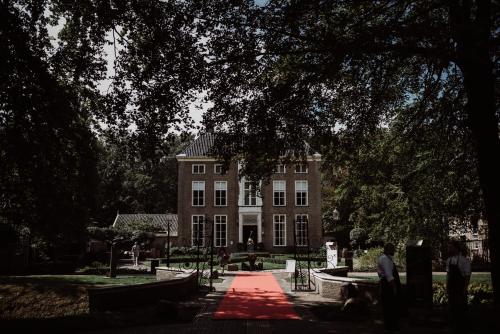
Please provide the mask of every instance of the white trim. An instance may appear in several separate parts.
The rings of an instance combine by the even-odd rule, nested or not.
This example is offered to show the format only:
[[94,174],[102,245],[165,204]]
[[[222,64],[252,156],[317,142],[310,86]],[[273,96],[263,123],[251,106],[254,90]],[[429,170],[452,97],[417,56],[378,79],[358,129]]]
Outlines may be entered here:
[[[227,207],[228,205],[228,198],[229,194],[228,189],[228,182],[224,180],[215,180],[214,183],[214,206],[217,207]],[[216,202],[217,199],[216,194],[217,189],[216,188],[216,183],[225,183],[225,203],[227,204],[223,205],[217,205]]]
[[[286,165],[284,164],[278,164],[277,163],[276,168],[275,174],[286,174]],[[283,166],[283,172],[279,172],[278,166]]]
[[[194,217],[203,217],[203,231],[205,231],[205,227],[204,225],[206,222],[205,215],[203,214],[192,214],[191,217],[191,246],[196,246],[194,242],[195,239],[193,233],[194,235],[194,230],[193,226],[195,225],[194,222]],[[205,244],[205,237],[206,236],[202,235],[202,244],[199,246],[204,246]]]
[[192,161],[199,162],[197,161],[204,162],[214,162],[219,161],[215,158],[213,158],[202,156],[192,156],[188,157],[184,155],[180,154],[182,155],[177,155],[176,157],[178,161]]
[[[273,206],[279,207],[283,207],[286,206],[286,180],[273,180],[272,198],[272,202]],[[275,188],[275,182],[282,182],[284,186],[282,191],[284,195],[283,197],[284,201],[284,204],[280,205],[275,204],[275,200],[274,196],[276,191]]]
[[[309,167],[307,163],[303,164],[305,163],[298,163],[294,165],[294,173],[297,174],[307,174],[309,170]],[[297,172],[297,166],[304,166],[305,164],[306,168],[305,171],[302,171]],[[302,170],[302,168],[300,169]]]
[[[206,195],[205,197],[206,192],[206,188],[205,181],[201,181],[192,181],[191,191],[192,203],[191,201],[193,207],[204,207],[206,203]],[[194,202],[194,184],[195,182],[198,183],[202,183],[203,185],[203,205],[195,205]]]
[[[214,164],[213,167],[214,165],[213,173],[214,171],[214,175],[223,175],[222,172],[222,168],[223,164]],[[216,170],[216,169],[219,165],[221,169],[221,171],[219,174]]]
[[[295,206],[304,207],[309,205],[308,201],[309,199],[309,185],[308,180],[296,180],[295,183],[295,191],[294,195],[295,199],[294,198]],[[300,182],[305,182],[306,186],[306,191],[305,189],[306,197],[306,203],[304,204],[297,204],[297,192],[298,194],[297,188],[297,184]]]
[[[206,165],[204,164],[192,164],[192,174],[195,175],[201,175],[206,174]],[[202,173],[200,172],[195,173],[194,168],[196,166],[197,166],[199,170],[199,167],[203,166],[203,171]]]
[[[287,231],[286,225],[287,227],[286,218],[286,214],[273,214],[272,227],[272,237],[273,247],[286,247],[287,245],[287,236],[286,229]],[[276,232],[275,228],[275,224],[278,224],[275,220],[276,215],[277,216],[282,216],[284,217],[284,221],[278,223],[281,224],[283,224],[284,227],[283,232],[283,236],[284,244],[282,245],[276,245],[275,240],[275,232]]]
[[300,216],[306,216],[308,228],[309,228],[309,214],[305,213],[297,213],[299,214],[295,214],[295,218],[294,223],[295,224],[294,229],[296,234],[294,237],[297,243],[297,246],[308,246],[307,243],[307,228],[305,231],[305,236],[304,234],[305,241],[303,244],[299,244],[297,238],[297,230],[298,232],[297,225],[298,221],[297,217]]
[[[227,215],[223,215],[217,214],[218,215],[214,215],[214,240],[213,240],[215,248],[216,247],[227,247],[228,241],[228,217]],[[217,221],[216,217],[225,217],[225,224],[224,222],[225,228],[225,236],[224,241],[225,239],[225,244],[223,245],[217,245]],[[219,225],[223,225],[221,224],[219,223]]]

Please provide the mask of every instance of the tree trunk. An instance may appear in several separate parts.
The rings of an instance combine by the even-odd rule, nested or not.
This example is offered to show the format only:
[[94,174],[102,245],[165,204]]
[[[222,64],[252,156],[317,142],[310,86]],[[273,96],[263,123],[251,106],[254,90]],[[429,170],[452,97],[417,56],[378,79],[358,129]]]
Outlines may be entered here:
[[117,264],[116,258],[117,248],[115,243],[112,243],[111,245],[110,256],[110,260],[109,277],[111,278],[115,278],[116,276],[116,262]]
[[500,274],[499,251],[498,244],[500,240],[498,225],[500,221],[500,149],[499,124],[495,112],[495,81],[489,47],[490,28],[491,26],[488,2],[484,1],[479,7],[477,17],[474,21],[467,22],[467,28],[462,30],[457,34],[459,43],[458,62],[463,74],[465,87],[468,99],[467,108],[470,129],[473,137],[477,155],[479,179],[484,201],[486,218],[488,222],[488,233],[492,281],[495,304],[500,303],[499,292]]

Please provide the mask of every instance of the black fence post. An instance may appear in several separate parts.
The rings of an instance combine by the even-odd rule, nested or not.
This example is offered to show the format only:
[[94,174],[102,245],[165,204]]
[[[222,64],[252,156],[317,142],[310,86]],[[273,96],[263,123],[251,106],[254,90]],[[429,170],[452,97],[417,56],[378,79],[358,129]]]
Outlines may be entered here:
[[308,289],[311,290],[310,279],[310,272],[311,268],[310,257],[310,245],[309,240],[309,221],[307,217],[305,221],[306,225],[306,229],[307,241],[306,239],[307,245],[307,253],[308,271]]
[[196,268],[196,272],[197,286],[198,290],[200,286],[199,269],[200,253],[200,217],[198,217],[197,222],[197,251]]
[[213,255],[215,237],[214,234],[214,226],[215,222],[216,221],[212,220],[211,225],[211,233],[210,252],[210,272],[209,283],[210,291],[212,291],[213,287]]
[[166,261],[167,267],[170,267],[170,236],[171,222],[170,218],[167,218],[167,248]]
[[296,221],[294,218],[293,223],[293,227],[294,245],[294,258],[296,262],[294,276],[294,280],[295,290],[297,290],[297,265],[298,261],[297,252],[297,245],[296,226]]

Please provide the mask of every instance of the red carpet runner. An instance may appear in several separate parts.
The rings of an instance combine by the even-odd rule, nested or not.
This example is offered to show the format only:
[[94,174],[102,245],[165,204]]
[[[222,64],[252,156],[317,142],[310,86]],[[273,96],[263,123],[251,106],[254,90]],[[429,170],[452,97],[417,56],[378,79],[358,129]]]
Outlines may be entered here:
[[214,319],[301,319],[294,310],[291,302],[289,302],[286,296],[276,280],[271,273],[239,273],[235,278],[214,315]]

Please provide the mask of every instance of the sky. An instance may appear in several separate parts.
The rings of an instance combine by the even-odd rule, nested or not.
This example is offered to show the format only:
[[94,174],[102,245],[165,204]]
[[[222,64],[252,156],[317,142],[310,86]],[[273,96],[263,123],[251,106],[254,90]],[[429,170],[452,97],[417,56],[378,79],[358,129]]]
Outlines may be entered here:
[[[98,87],[101,93],[105,94],[108,90],[111,82],[114,75],[114,69],[113,64],[115,59],[114,52],[114,47],[112,43],[113,39],[112,33],[110,31],[106,39],[111,43],[107,43],[104,47],[104,51],[106,55],[107,67],[107,71],[106,78],[99,83]],[[189,113],[190,117],[194,120],[196,125],[201,125],[203,114],[211,105],[211,103],[203,103],[202,101],[206,93],[207,92],[200,92],[198,95],[198,99],[189,105]],[[49,26],[48,31],[51,37],[53,46],[57,47],[58,43],[57,41],[59,32],[62,28],[65,23],[62,19],[57,26]],[[117,45],[117,50],[118,52],[121,46]]]

